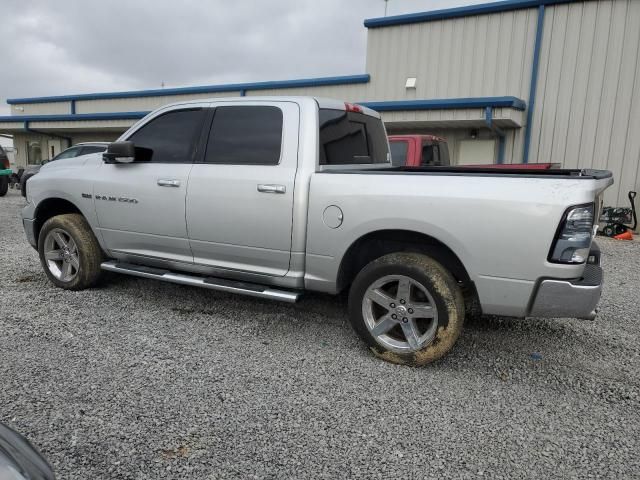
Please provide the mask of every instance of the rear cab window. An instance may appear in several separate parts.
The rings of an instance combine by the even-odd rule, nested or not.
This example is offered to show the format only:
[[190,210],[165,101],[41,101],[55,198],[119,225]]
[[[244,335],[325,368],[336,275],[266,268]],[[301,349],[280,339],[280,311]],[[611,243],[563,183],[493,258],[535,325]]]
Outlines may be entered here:
[[388,147],[386,134],[381,120],[372,116],[357,112],[343,110],[319,108],[319,137],[320,141],[319,150],[320,165],[347,165],[380,164],[388,162]]
[[401,140],[390,141],[390,150],[392,162],[392,166],[405,166],[407,162],[407,156],[409,144],[407,141]]
[[431,140],[423,142],[422,153],[422,157],[421,166],[449,166],[450,164],[448,154],[448,148],[446,143],[435,140]]

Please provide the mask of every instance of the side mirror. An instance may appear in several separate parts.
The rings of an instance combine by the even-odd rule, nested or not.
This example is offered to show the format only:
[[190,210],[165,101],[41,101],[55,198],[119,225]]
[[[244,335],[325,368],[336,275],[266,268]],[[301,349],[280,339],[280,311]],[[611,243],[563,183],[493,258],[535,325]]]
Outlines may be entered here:
[[129,141],[122,141],[120,142],[114,142],[109,145],[105,153],[103,153],[103,162],[111,164],[120,163],[125,164],[135,162],[135,147],[133,142]]

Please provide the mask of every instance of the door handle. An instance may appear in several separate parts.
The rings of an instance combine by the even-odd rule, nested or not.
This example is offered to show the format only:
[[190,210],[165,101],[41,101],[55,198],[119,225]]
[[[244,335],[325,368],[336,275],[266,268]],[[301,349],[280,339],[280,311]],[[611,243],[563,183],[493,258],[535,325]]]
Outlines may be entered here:
[[258,184],[257,188],[258,192],[267,193],[274,193],[283,194],[286,192],[286,188],[284,185],[262,184]]
[[169,187],[178,187],[180,186],[180,182],[179,180],[171,179],[159,179],[157,180],[157,184],[158,186]]

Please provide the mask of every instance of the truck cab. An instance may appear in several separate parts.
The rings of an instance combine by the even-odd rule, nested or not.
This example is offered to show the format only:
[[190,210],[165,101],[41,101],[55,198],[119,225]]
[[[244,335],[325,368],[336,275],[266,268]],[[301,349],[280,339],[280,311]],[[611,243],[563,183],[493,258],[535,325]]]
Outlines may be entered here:
[[445,138],[433,135],[389,135],[389,142],[393,165],[398,166],[450,166],[450,159],[448,145]]

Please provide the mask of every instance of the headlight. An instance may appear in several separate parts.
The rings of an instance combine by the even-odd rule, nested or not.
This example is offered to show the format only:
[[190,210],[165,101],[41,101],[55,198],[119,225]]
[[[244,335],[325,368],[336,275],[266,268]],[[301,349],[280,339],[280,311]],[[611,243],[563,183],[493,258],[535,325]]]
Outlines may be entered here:
[[589,204],[572,207],[566,212],[559,226],[557,234],[549,256],[549,261],[559,263],[579,264],[585,262],[588,257],[594,230],[594,204]]

